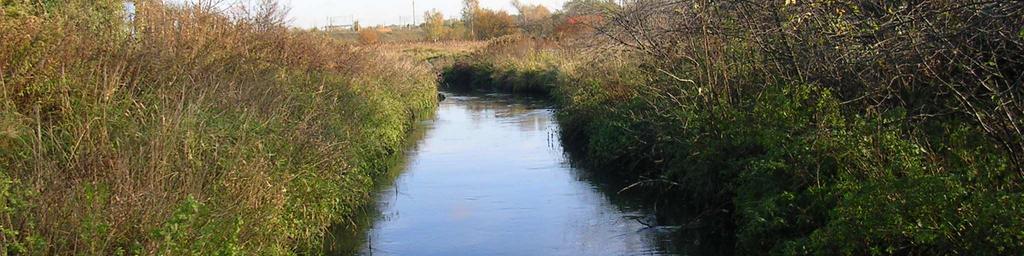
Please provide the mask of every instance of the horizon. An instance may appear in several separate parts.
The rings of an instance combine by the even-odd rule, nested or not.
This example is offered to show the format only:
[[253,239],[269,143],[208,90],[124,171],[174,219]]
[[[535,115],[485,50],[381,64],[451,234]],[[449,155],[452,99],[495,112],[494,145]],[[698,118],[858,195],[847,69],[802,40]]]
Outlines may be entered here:
[[[354,20],[365,26],[392,25],[408,25],[422,22],[424,13],[429,10],[435,9],[441,12],[448,19],[461,16],[462,0],[425,0],[415,1],[415,12],[413,8],[413,0],[381,0],[369,2],[363,1],[307,0],[287,0],[279,2],[288,9],[288,24],[293,27],[304,28],[324,27],[330,25],[351,25]],[[510,0],[480,0],[481,7],[494,10],[503,10],[512,13],[517,13],[513,7]],[[566,0],[522,0],[526,4],[542,4],[553,12],[561,9]]]

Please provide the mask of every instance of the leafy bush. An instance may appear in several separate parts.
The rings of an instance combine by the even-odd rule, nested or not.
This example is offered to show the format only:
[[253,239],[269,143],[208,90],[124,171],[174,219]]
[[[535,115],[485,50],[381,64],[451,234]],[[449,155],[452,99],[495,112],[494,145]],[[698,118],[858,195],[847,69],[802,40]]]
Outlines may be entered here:
[[700,221],[732,234],[739,254],[763,255],[844,254],[965,254],[1002,255],[1024,253],[1020,224],[1021,172],[1018,128],[1019,104],[1009,99],[1020,96],[1020,60],[1022,40],[1018,35],[1024,5],[1011,1],[962,4],[956,1],[890,2],[785,1],[771,2],[637,1],[600,9],[599,37],[588,44],[551,49],[521,38],[501,38],[449,69],[443,80],[451,87],[512,91],[523,84],[545,84],[543,91],[557,101],[563,141],[591,167],[624,175],[645,189],[675,192],[669,200],[697,211]]

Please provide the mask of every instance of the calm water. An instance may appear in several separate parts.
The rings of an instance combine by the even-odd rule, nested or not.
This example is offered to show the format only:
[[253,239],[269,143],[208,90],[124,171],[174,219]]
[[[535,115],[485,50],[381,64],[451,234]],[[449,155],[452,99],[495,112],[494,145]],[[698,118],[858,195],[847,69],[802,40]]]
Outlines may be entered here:
[[619,187],[593,181],[582,172],[571,167],[558,140],[558,127],[552,109],[541,102],[492,95],[475,97],[453,96],[441,102],[435,119],[422,125],[425,135],[411,152],[402,172],[391,187],[382,190],[379,205],[375,206],[372,228],[364,238],[359,254],[372,255],[672,255],[665,249],[674,247],[665,230],[641,224],[653,221],[645,208],[614,193]]

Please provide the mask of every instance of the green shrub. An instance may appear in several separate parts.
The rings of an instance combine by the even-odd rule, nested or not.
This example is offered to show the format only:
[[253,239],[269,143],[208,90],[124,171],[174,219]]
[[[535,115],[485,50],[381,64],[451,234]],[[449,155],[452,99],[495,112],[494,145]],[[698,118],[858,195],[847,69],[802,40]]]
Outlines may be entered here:
[[[1004,255],[1022,252],[1020,177],[1000,144],[970,117],[951,114],[934,117],[921,117],[920,110],[891,105],[863,107],[839,92],[836,86],[805,82],[812,79],[783,79],[784,74],[758,73],[760,69],[743,67],[709,72],[743,71],[729,74],[737,80],[686,80],[665,70],[705,72],[684,62],[668,64],[640,53],[617,56],[574,56],[562,53],[559,61],[533,57],[551,51],[573,52],[572,48],[513,55],[506,50],[490,48],[451,67],[442,81],[453,81],[451,87],[512,92],[546,73],[557,75],[542,79],[554,84],[541,92],[556,100],[563,144],[593,170],[612,172],[639,185],[633,189],[659,191],[660,201],[688,208],[713,230],[727,233],[725,240],[735,238],[736,253],[754,255],[863,254],[904,255],[956,254]],[[743,50],[734,50],[740,61],[757,62]],[[950,105],[930,105],[926,108],[945,109]]]

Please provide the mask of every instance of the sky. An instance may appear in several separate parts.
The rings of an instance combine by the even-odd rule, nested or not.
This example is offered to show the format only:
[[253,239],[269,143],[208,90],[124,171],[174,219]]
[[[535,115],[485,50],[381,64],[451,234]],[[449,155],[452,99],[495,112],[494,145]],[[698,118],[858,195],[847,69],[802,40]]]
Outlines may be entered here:
[[[278,0],[290,8],[289,16],[292,26],[305,28],[318,27],[331,24],[332,16],[335,25],[351,24],[352,19],[359,20],[361,25],[375,25],[410,24],[414,12],[412,6],[413,0]],[[424,12],[431,9],[438,9],[448,18],[460,16],[462,0],[415,0],[415,13],[417,21],[422,22],[422,17]],[[514,9],[511,4],[511,0],[479,0],[483,8],[506,10],[514,14]],[[541,4],[552,10],[560,9],[566,0],[520,0],[526,4]]]

